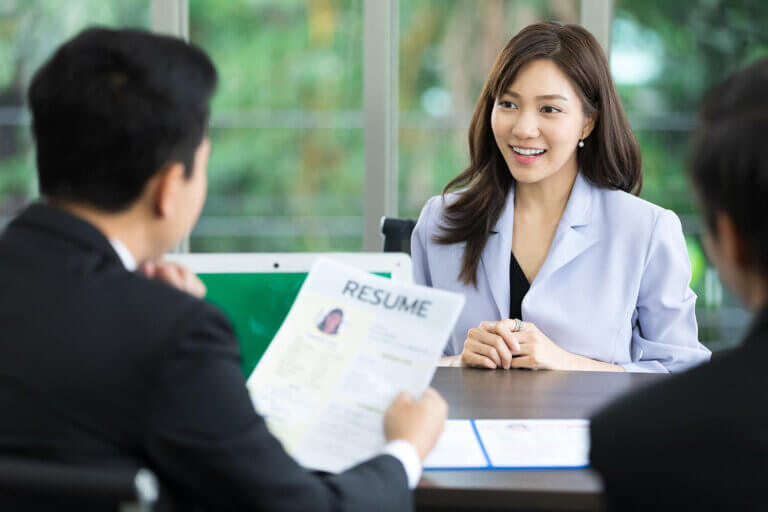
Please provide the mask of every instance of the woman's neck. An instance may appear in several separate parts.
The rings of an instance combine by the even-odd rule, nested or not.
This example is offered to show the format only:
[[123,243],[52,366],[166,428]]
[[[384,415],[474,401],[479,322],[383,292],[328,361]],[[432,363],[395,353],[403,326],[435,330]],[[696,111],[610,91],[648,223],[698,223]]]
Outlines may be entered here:
[[574,170],[562,170],[554,175],[542,181],[534,183],[523,183],[518,181],[515,185],[514,207],[517,214],[521,213],[527,216],[533,216],[546,219],[559,220],[564,211],[577,176],[578,172],[574,165]]

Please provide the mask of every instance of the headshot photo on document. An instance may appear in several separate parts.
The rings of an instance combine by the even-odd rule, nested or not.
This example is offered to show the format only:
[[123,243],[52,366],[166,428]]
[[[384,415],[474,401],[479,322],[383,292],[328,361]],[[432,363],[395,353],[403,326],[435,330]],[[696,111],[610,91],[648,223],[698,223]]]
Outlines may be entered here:
[[343,325],[343,320],[344,314],[342,309],[338,308],[334,308],[325,313],[321,313],[322,319],[317,323],[317,327],[323,334],[334,335],[338,334]]

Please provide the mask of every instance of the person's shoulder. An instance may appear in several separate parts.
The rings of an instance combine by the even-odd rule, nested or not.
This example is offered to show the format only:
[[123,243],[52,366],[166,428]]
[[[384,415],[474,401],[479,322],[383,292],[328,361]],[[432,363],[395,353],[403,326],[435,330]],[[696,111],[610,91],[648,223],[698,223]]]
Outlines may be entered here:
[[418,221],[419,227],[429,226],[433,230],[437,223],[441,221],[444,212],[447,207],[461,197],[462,190],[458,191],[450,192],[433,196],[428,199],[423,207]]
[[593,186],[601,218],[610,226],[612,231],[620,233],[631,233],[634,239],[649,239],[653,236],[662,233],[676,233],[682,231],[681,223],[676,213],[670,210],[630,193],[624,191],[597,186]]
[[[606,478],[606,493],[617,502],[647,493],[667,492],[671,500],[683,498],[687,501],[715,503],[714,499],[731,498],[735,493],[756,489],[753,475],[761,473],[766,461],[765,417],[768,395],[764,365],[751,364],[756,359],[754,348],[741,346],[689,371],[666,378],[661,382],[619,399],[593,417],[590,428],[590,457],[592,466]],[[713,477],[723,468],[728,468],[727,478]],[[702,492],[692,497],[686,490],[698,489]]]
[[206,324],[218,324],[227,323],[226,318],[218,308],[205,301],[160,281],[146,278],[140,274],[122,271],[115,271],[105,275],[93,289],[102,291],[96,293],[94,298],[121,317],[123,322],[139,321],[158,335],[173,338],[177,333],[187,331]]
[[636,217],[645,218],[654,221],[669,210],[631,193],[621,190],[595,186],[596,193],[605,209],[610,212],[629,215]]
[[683,437],[707,422],[710,427],[716,428],[715,424],[721,421],[737,421],[733,416],[738,409],[738,397],[764,393],[765,385],[758,389],[754,386],[756,377],[764,384],[767,379],[748,369],[749,351],[742,347],[720,354],[711,361],[685,372],[666,377],[661,381],[625,396],[599,411],[591,421],[596,440],[611,438],[616,440],[637,437],[666,438],[670,436]]
[[424,210],[437,210],[441,211],[461,197],[463,190],[459,190],[431,196],[425,203]]

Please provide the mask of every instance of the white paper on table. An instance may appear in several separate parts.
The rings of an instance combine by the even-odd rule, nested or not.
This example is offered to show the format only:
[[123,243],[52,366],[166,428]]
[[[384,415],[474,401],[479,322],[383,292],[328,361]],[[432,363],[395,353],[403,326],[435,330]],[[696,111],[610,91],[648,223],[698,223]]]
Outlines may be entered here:
[[589,421],[585,419],[545,419],[505,420],[488,419],[475,421],[475,425],[491,464],[495,468],[570,468],[587,467],[589,463]]
[[[383,414],[399,391],[405,390],[419,397],[431,381],[437,363],[464,303],[463,295],[417,285],[389,280],[325,258],[319,258],[313,266],[285,320],[246,384],[257,409],[265,417],[268,428],[281,442],[286,450],[304,467],[332,472],[342,471],[373,456],[384,447]],[[336,308],[344,313],[336,333],[326,333],[321,328],[324,319]]]
[[484,454],[471,419],[447,420],[444,430],[435,447],[425,459],[424,464],[424,469],[461,469],[484,468],[489,467],[489,461]]

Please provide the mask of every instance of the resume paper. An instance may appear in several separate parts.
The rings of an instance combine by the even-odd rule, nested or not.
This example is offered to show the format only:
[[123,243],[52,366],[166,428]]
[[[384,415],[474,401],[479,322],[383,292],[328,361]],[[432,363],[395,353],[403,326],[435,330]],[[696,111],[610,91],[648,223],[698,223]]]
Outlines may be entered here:
[[265,418],[269,429],[281,442],[284,448],[305,468],[338,473],[373,456],[384,447],[383,415],[399,391],[406,390],[418,398],[430,383],[437,363],[464,303],[463,295],[417,285],[389,280],[325,258],[320,258],[315,263],[280,329],[246,384],[257,409]]

